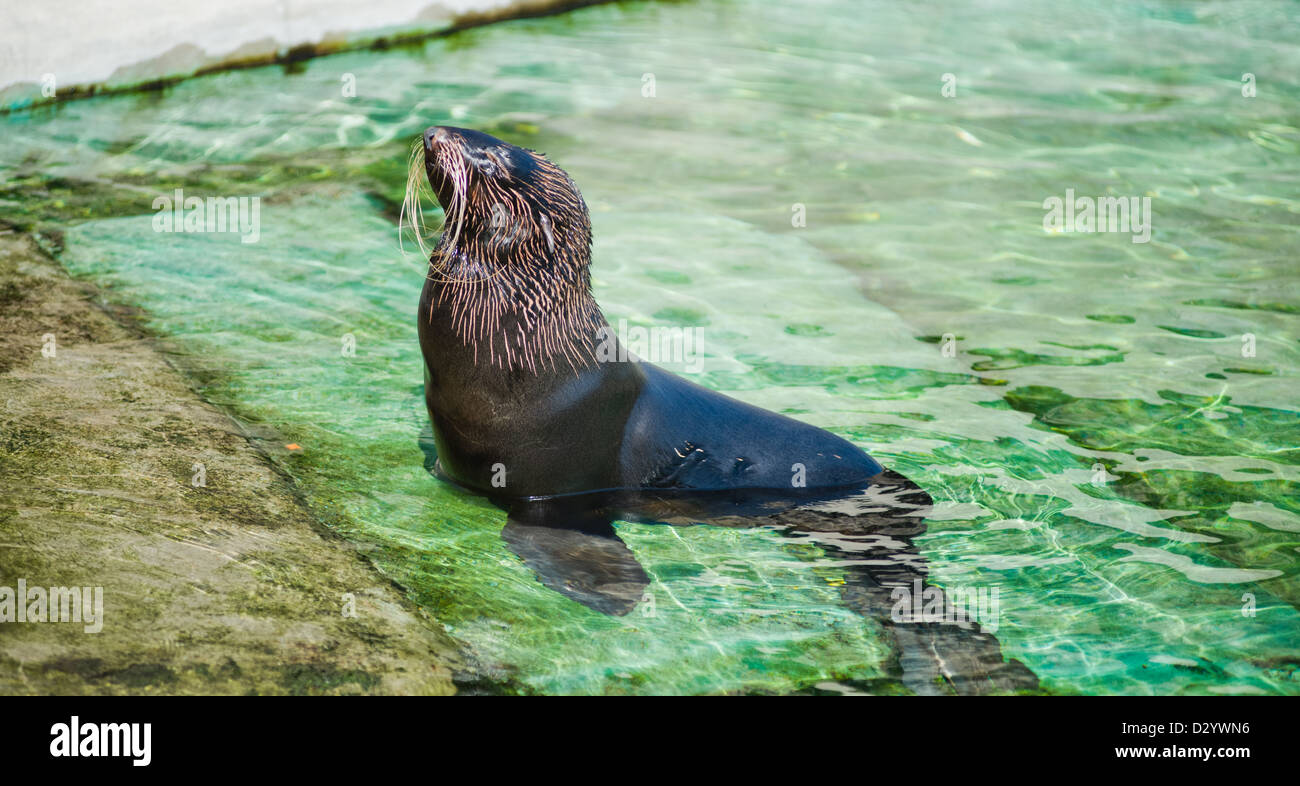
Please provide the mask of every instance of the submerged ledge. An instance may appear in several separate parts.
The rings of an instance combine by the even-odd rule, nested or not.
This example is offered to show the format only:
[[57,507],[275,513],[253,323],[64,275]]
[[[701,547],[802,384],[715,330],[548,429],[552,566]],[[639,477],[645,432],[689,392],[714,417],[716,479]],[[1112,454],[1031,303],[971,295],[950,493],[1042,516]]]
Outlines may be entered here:
[[179,6],[160,0],[143,0],[149,7],[135,13],[132,19],[111,16],[92,0],[57,0],[16,9],[11,30],[18,33],[11,42],[0,41],[0,115],[64,101],[103,95],[164,89],[190,78],[237,69],[276,65],[288,67],[305,60],[348,51],[402,46],[495,22],[549,15],[601,3],[609,0],[407,0],[371,0],[363,5],[329,2],[296,9],[285,0],[238,0],[218,6]]
[[0,587],[102,588],[102,626],[97,633],[76,622],[4,622],[0,647],[0,694],[227,694],[454,693],[464,677],[463,657],[435,619],[417,607],[355,547],[315,519],[288,476],[260,444],[270,440],[203,400],[171,358],[166,343],[134,327],[130,312],[105,304],[98,289],[70,278],[31,236],[0,223],[0,493]]

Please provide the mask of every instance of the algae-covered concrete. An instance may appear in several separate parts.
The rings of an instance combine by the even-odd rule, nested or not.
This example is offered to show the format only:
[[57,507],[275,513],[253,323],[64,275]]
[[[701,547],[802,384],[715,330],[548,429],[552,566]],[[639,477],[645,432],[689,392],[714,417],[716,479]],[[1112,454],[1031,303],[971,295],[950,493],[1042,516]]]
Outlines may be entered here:
[[70,279],[28,233],[0,223],[0,593],[23,579],[28,587],[103,587],[103,629],[94,634],[73,622],[0,622],[0,694],[230,693],[452,693],[457,650],[436,622],[409,602],[350,545],[313,520],[286,477],[232,418],[202,400],[168,361],[164,346],[103,304],[94,288]]

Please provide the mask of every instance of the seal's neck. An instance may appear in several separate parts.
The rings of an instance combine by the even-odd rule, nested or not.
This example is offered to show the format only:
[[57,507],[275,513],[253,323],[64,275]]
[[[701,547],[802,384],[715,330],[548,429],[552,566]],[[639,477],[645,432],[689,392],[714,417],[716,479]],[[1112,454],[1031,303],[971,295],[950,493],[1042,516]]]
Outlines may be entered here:
[[543,255],[480,253],[472,254],[449,247],[445,237],[430,259],[428,313],[425,317],[431,325],[439,322],[472,351],[474,363],[510,371],[523,370],[538,374],[548,371],[577,370],[597,362],[597,347],[607,324],[591,292],[587,259],[556,259]]

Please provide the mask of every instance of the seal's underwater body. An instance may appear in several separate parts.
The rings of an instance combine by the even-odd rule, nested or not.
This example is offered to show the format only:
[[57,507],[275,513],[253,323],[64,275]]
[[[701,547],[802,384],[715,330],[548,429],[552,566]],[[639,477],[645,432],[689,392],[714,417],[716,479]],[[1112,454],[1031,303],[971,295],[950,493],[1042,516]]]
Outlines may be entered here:
[[611,525],[616,521],[774,528],[793,538],[811,538],[845,569],[841,594],[847,605],[881,622],[894,638],[900,682],[915,692],[984,693],[1036,688],[1037,680],[1020,663],[1003,661],[997,640],[969,621],[944,624],[901,618],[894,612],[899,588],[922,588],[926,567],[911,539],[922,532],[930,495],[841,437],[693,384],[648,363],[625,361],[590,290],[591,229],[586,205],[569,176],[543,156],[477,131],[436,126],[425,132],[415,152],[404,210],[418,214],[420,178],[426,178],[445,214],[444,230],[433,252],[419,307],[419,338],[425,364],[425,397],[432,429],[423,441],[431,472],[488,498],[509,511],[502,538],[547,586],[603,614],[627,614],[642,598],[651,581]]

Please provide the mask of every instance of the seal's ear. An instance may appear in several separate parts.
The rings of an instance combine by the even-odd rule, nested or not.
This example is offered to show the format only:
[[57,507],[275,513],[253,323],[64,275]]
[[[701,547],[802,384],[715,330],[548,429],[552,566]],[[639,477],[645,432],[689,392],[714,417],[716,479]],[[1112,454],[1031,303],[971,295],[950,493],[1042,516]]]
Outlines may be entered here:
[[556,251],[556,244],[552,226],[552,222],[549,216],[545,213],[541,213],[539,221],[549,249],[553,255]]

